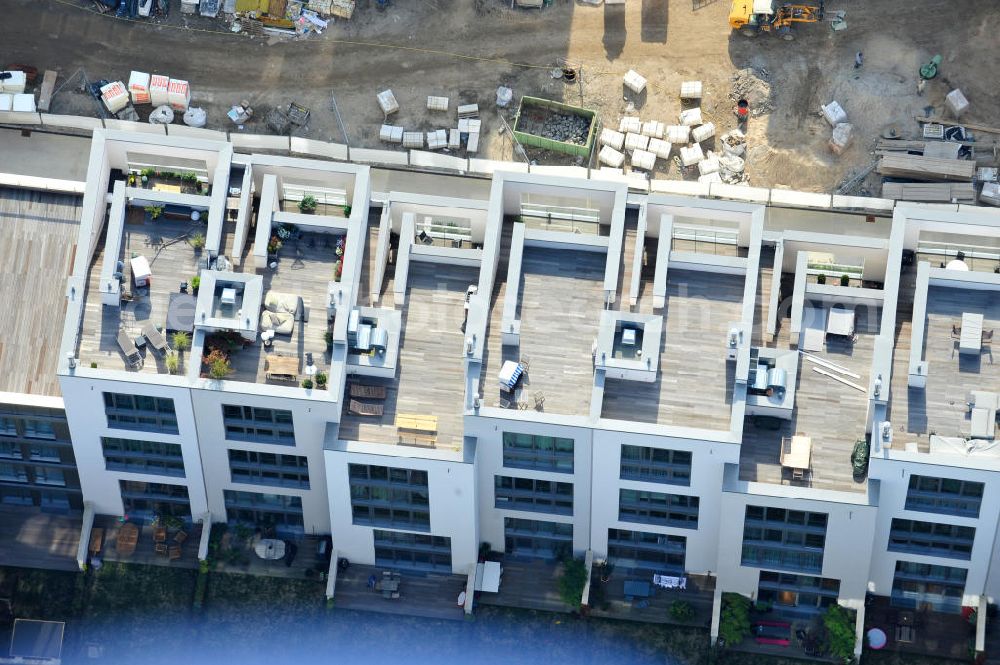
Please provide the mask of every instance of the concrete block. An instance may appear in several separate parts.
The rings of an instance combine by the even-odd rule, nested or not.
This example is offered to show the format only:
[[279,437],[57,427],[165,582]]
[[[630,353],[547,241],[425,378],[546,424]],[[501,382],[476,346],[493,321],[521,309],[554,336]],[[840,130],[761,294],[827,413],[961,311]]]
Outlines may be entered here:
[[410,150],[410,165],[418,167],[440,169],[458,171],[463,173],[468,171],[468,161],[467,159],[444,154],[438,154],[424,151],[414,150]]
[[585,167],[569,166],[543,165],[533,165],[529,167],[529,172],[535,174],[551,175],[569,177],[575,177],[584,179],[588,178],[588,171]]
[[766,188],[762,188],[739,185],[735,185],[724,183],[716,183],[711,186],[710,193],[712,197],[726,199],[749,202],[766,205],[770,197],[770,190]]
[[288,151],[290,147],[289,137],[283,136],[260,135],[254,134],[246,134],[235,132],[230,132],[230,140],[235,149]]
[[169,125],[164,125],[167,135],[172,136],[188,137],[207,140],[224,141],[228,141],[228,136],[226,132],[193,127],[181,124],[173,124]]
[[707,197],[710,193],[710,188],[708,183],[703,183],[690,181],[670,180],[651,180],[649,184],[651,193],[677,194],[682,195]]
[[91,130],[104,128],[102,120],[98,118],[70,115],[48,114],[41,114],[41,118],[43,126],[57,128],[65,128]]
[[895,206],[895,201],[890,199],[886,199],[871,197],[862,197],[839,195],[832,195],[832,200],[831,207],[835,209],[860,209],[876,211],[892,211]]
[[408,152],[399,152],[373,149],[353,148],[349,148],[349,159],[353,162],[369,164],[409,165],[409,156]]
[[8,111],[0,112],[0,124],[42,125],[40,113],[31,113]]
[[163,125],[158,125],[146,123],[112,119],[105,119],[105,128],[110,130],[125,131],[158,135],[166,135],[166,131]]
[[476,158],[468,159],[470,172],[491,175],[495,172],[499,171],[521,173],[527,173],[529,169],[528,164],[523,162],[507,162]]
[[298,137],[290,137],[290,144],[292,155],[298,155],[318,157],[334,160],[346,161],[348,158],[348,150],[346,145]]
[[796,207],[823,208],[830,208],[832,203],[832,197],[828,194],[824,194],[801,192],[790,190],[776,189],[772,189],[771,194],[770,201],[772,205],[776,205]]

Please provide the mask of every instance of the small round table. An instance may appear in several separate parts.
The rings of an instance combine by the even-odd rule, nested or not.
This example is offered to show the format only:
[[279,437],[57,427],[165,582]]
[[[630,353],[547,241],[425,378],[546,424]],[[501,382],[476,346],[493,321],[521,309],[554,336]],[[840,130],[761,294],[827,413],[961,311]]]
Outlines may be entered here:
[[868,642],[871,649],[878,650],[884,648],[887,642],[887,637],[884,631],[879,628],[872,628],[867,632]]

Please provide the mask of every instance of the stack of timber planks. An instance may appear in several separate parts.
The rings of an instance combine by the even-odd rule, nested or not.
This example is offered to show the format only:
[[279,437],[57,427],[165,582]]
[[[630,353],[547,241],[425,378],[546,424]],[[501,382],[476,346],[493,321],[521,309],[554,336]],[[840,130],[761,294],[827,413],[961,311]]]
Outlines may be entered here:
[[973,183],[952,183],[948,182],[936,183],[905,183],[887,182],[882,184],[882,197],[887,199],[923,202],[953,202],[974,204],[976,199]]
[[878,173],[885,176],[927,181],[971,181],[975,173],[976,165],[975,161],[921,156],[899,153],[883,155],[878,167]]

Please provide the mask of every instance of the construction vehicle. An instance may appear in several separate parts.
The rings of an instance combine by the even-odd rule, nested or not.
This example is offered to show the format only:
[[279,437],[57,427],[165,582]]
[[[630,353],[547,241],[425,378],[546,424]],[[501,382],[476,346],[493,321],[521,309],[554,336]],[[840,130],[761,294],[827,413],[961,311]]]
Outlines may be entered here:
[[783,4],[776,0],[733,0],[729,18],[730,27],[749,37],[754,37],[761,32],[773,33],[787,40],[795,39],[791,27],[794,23],[814,23],[824,20],[824,2],[820,0],[818,6],[790,4]]

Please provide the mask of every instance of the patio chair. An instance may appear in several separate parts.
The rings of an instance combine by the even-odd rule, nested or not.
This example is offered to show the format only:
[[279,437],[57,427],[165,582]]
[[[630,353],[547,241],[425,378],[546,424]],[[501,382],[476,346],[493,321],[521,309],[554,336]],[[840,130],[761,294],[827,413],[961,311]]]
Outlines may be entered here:
[[153,539],[154,543],[164,543],[167,539],[167,531],[166,527],[161,526],[157,526],[154,530]]
[[141,368],[143,361],[133,339],[124,328],[120,328],[116,339],[117,343],[125,358],[126,365],[130,368]]
[[983,345],[991,345],[992,340],[994,335],[994,330],[990,329],[992,330],[982,332],[981,341]]
[[350,396],[354,398],[383,399],[387,398],[387,391],[385,386],[358,384],[360,383],[352,383],[350,386]]
[[180,559],[182,555],[182,547],[179,545],[174,545],[169,548],[169,560],[172,561]]
[[161,354],[169,350],[169,346],[165,337],[159,329],[151,322],[147,321],[142,328],[142,333],[146,338],[151,347]]
[[540,410],[543,408],[545,401],[545,397],[544,393],[540,391],[536,391],[533,395],[534,403],[536,410]]
[[522,367],[524,372],[527,373],[529,370],[531,361],[530,356],[522,355],[518,362]]
[[800,481],[805,479],[805,473],[803,469],[797,468],[792,468],[792,480],[798,480]]
[[378,404],[363,403],[352,399],[349,403],[349,412],[354,415],[380,417],[384,415],[384,405]]
[[953,339],[961,339],[961,328],[959,325],[953,324],[952,329],[951,335]]
[[187,540],[188,536],[187,532],[181,530],[176,533],[174,537],[174,542],[179,545],[183,544]]
[[168,552],[167,545],[164,543],[156,543],[154,547],[155,554],[167,556]]

